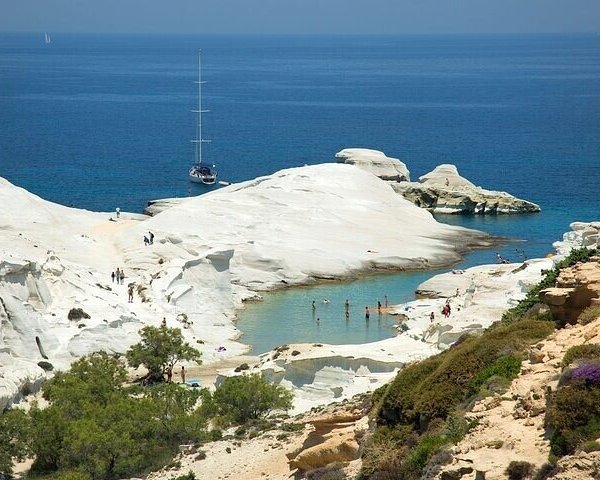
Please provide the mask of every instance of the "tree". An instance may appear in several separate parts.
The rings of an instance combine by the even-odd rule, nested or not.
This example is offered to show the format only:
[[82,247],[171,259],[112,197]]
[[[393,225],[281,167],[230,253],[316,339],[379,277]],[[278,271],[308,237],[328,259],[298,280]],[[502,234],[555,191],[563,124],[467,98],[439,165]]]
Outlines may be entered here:
[[140,333],[141,337],[141,342],[132,346],[125,354],[130,365],[136,368],[143,364],[147,369],[149,379],[158,382],[162,382],[167,369],[173,370],[174,366],[180,361],[184,360],[200,362],[201,352],[196,349],[183,340],[181,330],[177,328],[170,328],[163,325],[157,327],[147,326],[141,329]]
[[255,419],[263,416],[275,409],[289,409],[292,405],[293,393],[280,386],[269,383],[258,374],[227,377],[215,390],[212,403],[218,414],[239,423],[243,423],[251,419]]
[[12,473],[12,465],[14,460],[24,460],[29,452],[27,444],[28,434],[30,424],[26,413],[20,410],[8,410],[7,412],[0,414],[0,478],[3,476],[10,476]]

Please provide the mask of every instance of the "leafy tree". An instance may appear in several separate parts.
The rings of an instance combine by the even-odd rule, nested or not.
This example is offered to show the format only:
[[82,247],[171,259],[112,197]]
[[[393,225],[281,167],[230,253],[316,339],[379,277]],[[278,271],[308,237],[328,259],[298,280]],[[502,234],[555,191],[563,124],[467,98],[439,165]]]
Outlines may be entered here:
[[81,414],[83,404],[88,401],[101,404],[107,404],[115,393],[122,385],[126,379],[126,372],[125,367],[119,359],[104,352],[97,352],[81,358],[72,364],[71,369],[67,372],[59,372],[43,387],[43,395],[45,399],[56,405],[60,405],[67,417],[78,418]]
[[147,326],[141,329],[140,333],[141,337],[141,342],[132,346],[125,354],[130,365],[136,368],[143,364],[147,369],[149,378],[154,381],[162,382],[166,371],[170,368],[172,370],[177,363],[182,360],[195,361],[200,363],[201,352],[196,349],[183,340],[181,330],[177,328],[170,328],[163,325],[159,327]]
[[249,420],[261,417],[275,409],[289,409],[292,405],[293,394],[282,386],[270,384],[258,374],[227,377],[216,389],[212,398],[212,407],[216,409],[217,413],[226,419],[239,423],[243,423]]
[[12,465],[14,460],[24,460],[28,454],[27,442],[30,424],[26,413],[20,410],[10,410],[0,415],[0,478],[4,475],[11,475],[12,471]]
[[63,442],[68,424],[63,411],[58,405],[51,405],[46,408],[42,409],[35,407],[30,411],[31,425],[32,423],[30,444],[31,449],[35,456],[35,460],[32,466],[33,471],[43,472],[54,471],[58,469],[63,450]]
[[194,442],[206,438],[205,421],[195,411],[195,403],[200,393],[171,384],[157,386],[151,389],[123,386],[126,378],[124,364],[117,358],[102,352],[82,358],[74,363],[70,371],[59,373],[44,386],[44,396],[51,404],[42,410],[35,406],[31,411],[31,450],[36,459],[32,470],[40,472],[55,472],[59,477],[73,475],[74,479],[107,480],[134,476],[147,469],[159,466],[176,452],[179,443]]
[[157,422],[158,435],[162,438],[177,443],[194,442],[206,439],[206,418],[195,411],[195,407],[201,392],[195,390],[182,388],[178,385],[172,384],[163,384],[150,389],[147,393],[153,416]]

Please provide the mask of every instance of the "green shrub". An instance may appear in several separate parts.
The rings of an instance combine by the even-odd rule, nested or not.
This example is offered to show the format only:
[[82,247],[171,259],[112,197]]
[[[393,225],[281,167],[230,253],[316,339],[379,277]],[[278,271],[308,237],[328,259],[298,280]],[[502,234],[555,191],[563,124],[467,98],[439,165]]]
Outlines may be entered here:
[[520,371],[521,363],[521,359],[515,356],[507,356],[501,358],[491,365],[485,368],[476,375],[469,383],[470,394],[474,394],[478,392],[481,386],[485,384],[490,378],[496,376],[511,380],[517,377]]
[[546,426],[552,433],[550,444],[552,453],[557,456],[573,453],[580,445],[589,440],[594,440],[600,437],[600,388],[595,386],[588,386],[582,381],[573,380],[570,384],[560,387],[550,399],[545,419]]
[[289,409],[292,405],[293,394],[281,386],[271,384],[258,374],[242,375],[227,378],[216,389],[212,396],[213,402],[218,415],[236,423],[242,423],[265,416],[273,410],[278,409]]
[[30,434],[30,422],[25,412],[18,410],[9,410],[0,414],[0,477],[5,476],[9,477],[12,473],[13,460],[24,460],[27,456],[29,452],[28,443],[28,438]]
[[173,480],[196,480],[196,478],[195,474],[191,471],[190,470],[187,474],[181,475],[174,478]]
[[589,440],[591,441],[586,441],[581,444],[580,447],[581,450],[587,453],[598,451],[600,451],[600,444],[598,441],[594,440]]
[[529,462],[523,461],[511,461],[505,472],[509,480],[523,480],[529,478],[533,475],[535,470],[535,466]]
[[582,359],[587,360],[595,360],[600,359],[600,345],[596,344],[584,344],[570,347],[565,354],[561,363],[562,369],[570,365],[576,360]]
[[577,319],[577,323],[581,325],[586,325],[599,318],[600,318],[600,305],[594,305],[584,309]]
[[402,466],[402,470],[408,474],[419,476],[424,467],[432,456],[449,443],[448,438],[444,435],[424,435],[421,439],[418,445],[410,452]]

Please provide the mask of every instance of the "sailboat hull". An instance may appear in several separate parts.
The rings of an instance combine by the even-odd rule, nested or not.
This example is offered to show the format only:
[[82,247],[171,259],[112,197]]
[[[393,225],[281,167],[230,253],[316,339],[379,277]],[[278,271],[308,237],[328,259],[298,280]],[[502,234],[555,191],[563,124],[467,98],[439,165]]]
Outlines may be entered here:
[[190,181],[194,183],[198,183],[208,185],[212,185],[216,183],[217,176],[216,172],[208,167],[202,166],[192,166],[189,171],[189,177]]

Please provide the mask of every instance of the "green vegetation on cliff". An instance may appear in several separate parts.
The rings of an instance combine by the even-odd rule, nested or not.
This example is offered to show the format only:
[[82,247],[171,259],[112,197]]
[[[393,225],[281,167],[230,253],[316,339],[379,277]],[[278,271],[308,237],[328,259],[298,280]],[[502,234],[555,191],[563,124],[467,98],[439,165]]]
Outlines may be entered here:
[[[529,292],[525,299],[504,314],[502,320],[493,325],[479,337],[463,336],[449,350],[409,366],[402,370],[391,383],[375,392],[372,413],[377,426],[370,438],[364,443],[362,479],[399,479],[408,480],[421,478],[426,467],[429,474],[450,459],[444,452],[444,447],[457,443],[472,426],[464,415],[475,401],[493,393],[502,393],[519,372],[522,359],[526,356],[529,346],[548,336],[556,327],[549,314],[534,314],[540,290],[554,286],[561,269],[590,259],[597,252],[583,248],[573,252],[546,274],[545,278]],[[569,403],[567,392],[563,394],[559,391],[554,400],[552,413],[548,425],[555,429],[556,453],[572,450],[573,444],[600,434],[600,409],[590,406],[589,415],[575,415],[576,405]],[[570,386],[570,392],[585,405],[595,401],[600,404],[599,397],[588,381],[584,386],[579,382]],[[581,351],[572,351],[573,356],[596,354],[596,348],[587,347]],[[574,410],[567,414],[569,404]]]

